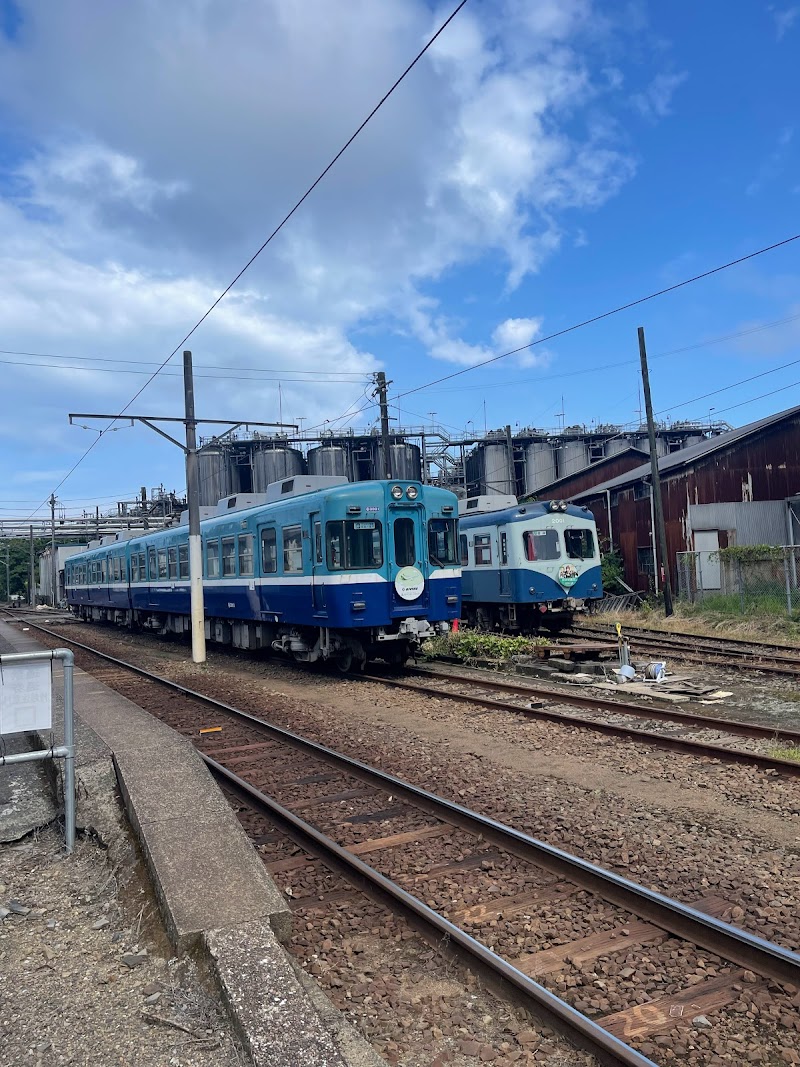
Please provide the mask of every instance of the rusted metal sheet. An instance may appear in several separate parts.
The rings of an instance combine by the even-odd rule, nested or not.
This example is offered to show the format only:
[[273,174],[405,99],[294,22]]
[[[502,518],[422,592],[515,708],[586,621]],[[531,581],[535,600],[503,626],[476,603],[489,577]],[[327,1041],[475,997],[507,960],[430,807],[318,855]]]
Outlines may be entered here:
[[[690,465],[663,473],[662,482],[668,555],[674,581],[676,578],[676,553],[692,549],[688,516],[689,504],[782,500],[797,493],[800,486],[800,415],[733,442],[730,446],[696,458]],[[633,484],[611,490],[611,514],[614,544],[619,548],[625,564],[625,581],[635,589],[642,590],[652,587],[651,564],[648,568],[645,550],[652,545],[650,500],[646,480],[642,478]],[[601,533],[608,534],[607,498],[604,490],[580,500],[594,513]]]

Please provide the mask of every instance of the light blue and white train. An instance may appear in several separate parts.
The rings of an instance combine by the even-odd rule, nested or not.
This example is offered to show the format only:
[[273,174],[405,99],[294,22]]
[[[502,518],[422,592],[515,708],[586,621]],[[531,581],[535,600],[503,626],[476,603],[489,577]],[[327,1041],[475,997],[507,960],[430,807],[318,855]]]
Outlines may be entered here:
[[462,572],[463,617],[469,624],[483,630],[498,628],[511,631],[535,632],[542,628],[556,631],[569,625],[575,613],[583,612],[602,597],[601,564],[594,518],[589,509],[557,501],[518,504],[515,497],[482,496],[460,501],[459,537]]
[[[201,523],[206,636],[210,640],[244,649],[276,649],[304,662],[331,660],[344,669],[376,659],[402,665],[425,639],[450,628],[451,621],[459,618],[461,585],[457,535],[457,497],[448,491],[409,480],[349,483],[340,478],[300,476],[270,485],[265,495],[228,497]],[[71,610],[85,620],[105,621],[164,634],[189,634],[190,610],[188,524],[183,524],[150,534],[118,535],[69,559],[66,565],[67,600]]]

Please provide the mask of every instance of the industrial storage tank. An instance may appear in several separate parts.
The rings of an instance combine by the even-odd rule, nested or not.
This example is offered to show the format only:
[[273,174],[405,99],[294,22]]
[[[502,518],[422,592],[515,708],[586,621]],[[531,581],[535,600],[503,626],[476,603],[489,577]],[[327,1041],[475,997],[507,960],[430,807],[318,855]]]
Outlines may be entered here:
[[624,451],[630,447],[632,442],[626,436],[622,435],[609,438],[605,441],[604,450],[606,458]]
[[286,478],[304,473],[304,460],[302,454],[299,450],[280,445],[275,447],[261,447],[253,451],[252,458],[252,491],[256,493],[265,492],[268,485]]
[[219,500],[231,494],[232,488],[228,453],[223,450],[207,450],[199,452],[199,506],[216,506]]
[[589,465],[589,456],[586,440],[564,441],[559,450],[558,473],[560,478],[581,470]]
[[[390,465],[391,477],[400,480],[411,480],[416,481],[421,480],[421,451],[418,446],[408,443],[396,443],[389,446],[390,456]],[[376,477],[381,476],[376,473]]]
[[556,480],[556,454],[549,441],[537,441],[527,445],[524,452],[525,460],[525,494],[535,493],[540,487],[547,485]]
[[347,450],[341,446],[331,445],[323,445],[309,450],[307,458],[308,464],[308,474],[315,476],[339,476],[349,478],[349,466]]
[[479,446],[482,463],[482,492],[487,494],[516,495],[516,481],[512,467],[509,461],[508,449],[504,439],[502,443],[492,443]]

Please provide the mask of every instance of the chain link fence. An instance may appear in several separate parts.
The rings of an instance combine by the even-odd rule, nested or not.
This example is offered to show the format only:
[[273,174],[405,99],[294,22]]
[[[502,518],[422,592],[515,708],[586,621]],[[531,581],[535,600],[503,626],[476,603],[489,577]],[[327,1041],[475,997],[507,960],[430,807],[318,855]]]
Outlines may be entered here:
[[755,546],[751,548],[713,551],[683,552],[677,553],[678,598],[683,601],[701,605],[707,610],[735,614],[785,615],[792,616],[800,613],[800,546]]

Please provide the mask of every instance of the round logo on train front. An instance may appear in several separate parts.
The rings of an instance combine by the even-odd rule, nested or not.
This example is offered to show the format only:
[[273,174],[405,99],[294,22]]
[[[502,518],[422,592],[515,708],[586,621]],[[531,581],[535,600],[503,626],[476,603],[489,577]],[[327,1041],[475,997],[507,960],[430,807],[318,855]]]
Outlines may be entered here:
[[558,570],[558,578],[561,585],[567,589],[575,585],[579,577],[579,571],[571,564],[565,564]]
[[406,601],[413,601],[420,597],[424,589],[424,577],[420,570],[415,567],[404,567],[397,573],[394,583],[396,591],[399,597]]

